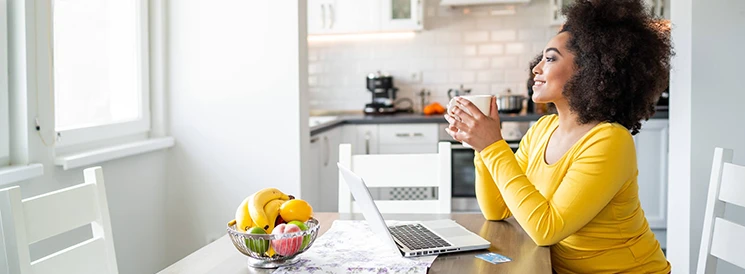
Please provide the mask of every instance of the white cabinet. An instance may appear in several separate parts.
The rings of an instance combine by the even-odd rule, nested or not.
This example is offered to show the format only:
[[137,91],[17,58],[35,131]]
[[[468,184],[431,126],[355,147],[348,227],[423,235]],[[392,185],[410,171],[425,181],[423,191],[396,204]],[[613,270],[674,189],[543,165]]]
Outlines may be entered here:
[[321,136],[315,135],[310,137],[310,148],[309,153],[310,155],[308,159],[309,163],[309,171],[308,179],[301,186],[300,198],[305,200],[315,208],[320,204],[319,190],[321,172],[322,172],[320,163],[322,147],[321,146]]
[[329,21],[328,11],[328,7],[332,1],[330,0],[308,0],[307,5],[307,22],[308,34],[317,34],[324,33],[328,31],[327,24],[328,19]]
[[553,26],[557,26],[561,25],[565,22],[566,18],[562,15],[562,9],[567,6],[573,3],[574,0],[550,0],[550,7],[551,25]]
[[651,119],[643,123],[642,128],[638,134],[634,136],[637,155],[639,196],[643,210],[651,228],[655,229],[666,228],[667,183],[668,177],[667,171],[668,155],[668,139],[669,125],[667,119]]
[[[338,172],[336,164],[338,161],[338,148],[341,141],[341,128],[336,128],[311,136],[310,153],[311,182],[303,187],[303,197],[314,207],[314,211],[321,212],[333,212],[337,211],[338,184]],[[305,193],[311,194],[306,198]]]
[[[562,25],[566,19],[561,13],[562,8],[568,6],[577,0],[550,0],[550,8],[551,26],[557,26]],[[651,15],[661,18],[665,17],[666,13],[669,14],[669,12],[666,12],[667,7],[665,7],[665,0],[644,0],[646,6]]]
[[322,141],[321,149],[322,148],[320,163],[321,174],[320,175],[320,192],[319,196],[321,197],[320,208],[318,211],[330,212],[334,212],[338,211],[338,170],[337,163],[339,160],[339,145],[341,142],[341,128],[337,127],[322,134],[321,143]]
[[421,30],[423,25],[422,14],[423,0],[309,0],[307,10],[308,34],[340,34],[414,30]]
[[382,0],[381,3],[382,4],[380,13],[381,19],[381,31],[423,30],[423,0]]
[[368,125],[345,125],[342,130],[343,130],[342,143],[347,143],[352,145],[352,153],[356,155],[363,154],[378,154],[378,124],[370,124]]
[[432,123],[428,124],[387,124],[379,126],[379,154],[396,154],[419,153],[437,153],[438,133],[438,124]]
[[344,125],[342,143],[348,143],[352,145],[352,150],[353,154],[392,154],[415,153],[436,153],[438,140],[438,124],[434,123],[424,123],[420,124],[381,124],[359,125]]
[[381,3],[376,0],[309,0],[307,9],[308,15],[308,34],[322,34],[345,33],[368,32],[377,31],[380,27],[380,17],[379,12]]

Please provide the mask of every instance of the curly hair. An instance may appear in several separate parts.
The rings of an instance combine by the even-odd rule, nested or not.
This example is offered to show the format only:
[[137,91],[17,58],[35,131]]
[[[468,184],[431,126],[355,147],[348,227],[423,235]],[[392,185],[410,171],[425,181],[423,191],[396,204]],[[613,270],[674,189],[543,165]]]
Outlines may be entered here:
[[560,32],[568,32],[570,36],[566,46],[575,56],[576,71],[564,87],[562,94],[567,99],[570,109],[579,115],[578,122],[583,124],[595,121],[617,122],[636,134],[641,127],[641,121],[649,119],[655,112],[655,104],[668,84],[671,57],[673,53],[667,24],[650,16],[641,0],[580,0],[562,10],[567,19]]

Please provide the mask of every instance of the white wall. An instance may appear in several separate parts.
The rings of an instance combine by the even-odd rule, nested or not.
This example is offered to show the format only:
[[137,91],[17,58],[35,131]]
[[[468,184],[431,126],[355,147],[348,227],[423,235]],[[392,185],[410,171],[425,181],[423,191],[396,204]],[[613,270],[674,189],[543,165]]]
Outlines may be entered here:
[[[670,166],[668,240],[668,257],[676,273],[691,273],[695,272],[703,222],[703,218],[714,147],[731,148],[735,150],[734,163],[745,164],[745,130],[743,126],[742,103],[745,99],[745,89],[735,80],[741,78],[741,67],[735,59],[745,45],[745,36],[742,27],[745,23],[745,1],[733,1],[680,0],[672,3],[673,36],[677,53],[671,78],[670,149]],[[741,224],[745,218],[741,210],[728,209],[728,215],[738,215]]]
[[[35,14],[46,14],[49,1],[32,1],[10,0],[9,5],[9,23],[12,42],[9,47],[11,59],[11,112],[15,116],[11,125],[13,146],[12,157],[13,164],[40,163],[44,165],[44,176],[13,184],[20,186],[24,198],[83,183],[83,168],[64,171],[54,164],[54,151],[52,144],[54,134],[50,100],[42,96],[37,102],[37,94],[49,95],[49,58],[46,44],[48,40],[44,17],[35,17]],[[166,240],[165,209],[166,152],[160,151],[99,164],[103,167],[115,247],[120,274],[154,273],[165,267]],[[31,245],[31,259],[37,259],[91,237],[90,227],[89,226]],[[34,129],[34,117],[38,117],[42,125],[42,135],[47,145],[42,140]],[[12,186],[3,184],[2,188]]]
[[[515,93],[527,94],[527,81],[530,76],[529,61],[542,51],[546,44],[558,31],[559,26],[550,26],[550,6],[548,0],[534,0],[527,4],[517,4],[515,15],[491,15],[489,11],[503,8],[503,5],[492,6],[470,7],[467,14],[462,7],[453,9],[440,6],[438,0],[425,1],[425,31],[417,32],[414,38],[383,40],[343,41],[314,41],[309,44],[309,66],[310,106],[311,110],[348,110],[361,111],[365,104],[371,102],[371,93],[365,88],[365,76],[378,70],[390,72],[394,77],[394,84],[399,88],[398,97],[413,99],[417,110],[421,110],[419,97],[415,94],[424,88],[432,92],[431,101],[446,105],[448,101],[447,91],[463,84],[465,88],[471,88],[473,94],[499,94],[509,88]],[[409,78],[412,73],[421,73],[421,82],[413,81]]]
[[224,235],[227,222],[234,218],[235,209],[243,199],[261,188],[272,186],[291,194],[299,194],[301,177],[301,157],[308,149],[308,112],[306,95],[307,63],[305,31],[305,1],[259,1],[222,0],[218,1],[169,1],[169,34],[168,39],[169,95],[171,133],[179,142],[168,155],[167,215],[168,231],[168,256],[170,261],[175,261],[206,244],[208,240]]

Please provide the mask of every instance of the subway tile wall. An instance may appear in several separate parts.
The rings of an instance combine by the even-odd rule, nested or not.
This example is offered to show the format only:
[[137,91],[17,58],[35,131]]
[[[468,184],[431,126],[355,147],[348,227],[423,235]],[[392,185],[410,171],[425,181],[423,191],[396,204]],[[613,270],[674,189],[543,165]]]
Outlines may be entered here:
[[[547,42],[558,30],[558,26],[550,26],[550,8],[548,0],[534,0],[527,4],[515,4],[516,15],[491,15],[506,6],[487,6],[450,8],[439,6],[439,0],[427,0],[424,8],[425,30],[416,33],[413,38],[357,41],[315,41],[309,43],[309,73],[310,109],[314,111],[361,111],[365,104],[371,102],[371,93],[365,89],[365,75],[379,70],[390,73],[394,78],[394,84],[400,89],[396,97],[412,99],[415,110],[421,110],[419,92],[424,89],[430,92],[429,102],[438,102],[444,106],[448,102],[447,90],[462,86],[471,89],[473,94],[498,94],[510,89],[515,93],[527,94],[527,82],[529,75],[529,61],[542,50]],[[399,102],[396,107],[407,107],[409,102]]]

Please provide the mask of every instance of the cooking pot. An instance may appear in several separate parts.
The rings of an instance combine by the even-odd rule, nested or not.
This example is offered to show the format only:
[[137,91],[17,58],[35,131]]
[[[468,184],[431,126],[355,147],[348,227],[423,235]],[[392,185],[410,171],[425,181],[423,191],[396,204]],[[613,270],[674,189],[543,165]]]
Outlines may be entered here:
[[521,113],[523,106],[523,101],[527,99],[527,97],[520,95],[511,94],[511,90],[507,89],[506,93],[498,95],[496,99],[499,113]]
[[463,85],[460,85],[460,89],[451,89],[447,92],[449,99],[450,100],[455,97],[460,96],[467,95],[471,93],[471,89],[464,89]]

